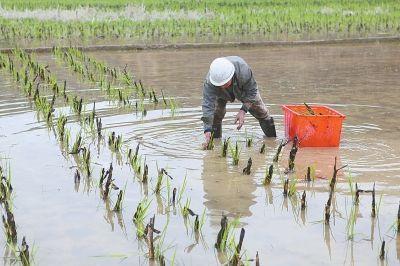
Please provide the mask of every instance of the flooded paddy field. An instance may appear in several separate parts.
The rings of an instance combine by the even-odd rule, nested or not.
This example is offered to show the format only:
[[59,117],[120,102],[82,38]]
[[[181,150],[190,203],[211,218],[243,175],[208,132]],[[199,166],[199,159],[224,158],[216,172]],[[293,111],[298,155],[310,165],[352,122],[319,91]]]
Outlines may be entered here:
[[[275,47],[129,51],[83,52],[70,51],[67,57],[61,52],[37,54],[30,59],[48,66],[38,88],[40,95],[50,101],[56,95],[49,117],[43,107],[35,102],[35,86],[29,97],[6,64],[0,70],[0,144],[1,166],[10,172],[12,187],[11,201],[20,245],[22,237],[26,236],[34,263],[41,265],[140,265],[155,264],[200,265],[216,265],[229,263],[235,255],[241,228],[246,231],[240,253],[242,263],[249,265],[256,264],[257,251],[261,265],[286,265],[295,263],[313,265],[398,265],[400,258],[400,236],[397,232],[400,194],[400,152],[398,104],[400,100],[400,43],[384,43]],[[216,140],[214,150],[201,150],[203,140],[201,116],[202,83],[211,61],[217,56],[240,55],[251,65],[264,101],[275,118],[278,138],[265,140],[257,121],[248,114],[241,132],[235,129],[234,116],[240,107],[239,103],[229,104],[223,127],[223,139]],[[346,115],[339,148],[299,148],[296,156],[294,173],[286,174],[291,143],[284,147],[277,163],[272,161],[284,136],[282,104],[303,103],[327,105]],[[161,234],[154,232],[155,260],[151,260],[144,230],[153,214],[155,218],[154,228]],[[237,142],[240,149],[239,163],[235,167],[229,149],[226,157],[221,156],[223,140],[228,138],[233,148]],[[330,194],[330,185],[336,156],[339,167],[348,165],[339,171],[329,210],[330,218],[326,220],[325,210]],[[224,214],[229,222],[226,247],[214,248]],[[134,76],[137,90],[131,95],[125,96],[130,91],[121,89],[124,69]],[[7,236],[3,233],[4,265],[13,264],[13,253],[7,247]],[[68,119],[64,126],[70,138],[67,146],[60,138],[61,117]],[[18,52],[10,56],[16,68],[28,60],[25,55]],[[105,77],[91,67],[93,61],[104,62],[108,69]],[[81,113],[72,107],[75,97],[84,99]],[[54,76],[60,89],[57,93],[45,83],[53,84],[47,72]],[[266,172],[272,164],[274,170],[270,184],[264,184]],[[251,175],[241,173],[250,156],[252,160]],[[72,146],[79,135],[83,138],[78,152],[74,155]],[[375,182],[375,217],[371,217],[372,190]],[[285,179],[289,180],[289,195],[282,194]],[[113,132],[122,138],[121,144],[109,138]],[[112,162],[112,177],[102,174],[102,169],[108,171]],[[117,204],[119,191],[123,191],[121,209]],[[306,207],[302,208],[301,197],[306,190]],[[311,181],[306,181],[307,167],[311,167]],[[121,70],[113,82],[114,68]],[[100,131],[93,118],[101,119]],[[148,168],[147,183],[144,178],[145,164]],[[356,183],[361,192],[357,203]],[[252,146],[246,147],[247,139],[252,139]],[[383,240],[385,254],[380,258]],[[137,212],[139,203],[145,211]],[[264,143],[266,152],[259,153]],[[148,97],[154,90],[156,97]],[[66,80],[65,95],[62,87]],[[144,215],[140,220],[135,213]]]

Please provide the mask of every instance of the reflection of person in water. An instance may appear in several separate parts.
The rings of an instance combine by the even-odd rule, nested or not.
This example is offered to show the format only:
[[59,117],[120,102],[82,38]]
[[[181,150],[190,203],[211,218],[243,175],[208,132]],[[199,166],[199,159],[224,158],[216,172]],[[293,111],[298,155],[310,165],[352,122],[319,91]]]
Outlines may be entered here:
[[253,179],[249,176],[245,176],[238,173],[229,173],[229,166],[225,160],[220,158],[215,157],[219,155],[208,154],[205,155],[204,160],[202,175],[205,197],[205,204],[211,214],[211,222],[213,226],[219,226],[222,213],[227,215],[229,217],[246,217],[251,215],[249,207],[256,203],[254,194],[253,194],[256,189],[256,185]]

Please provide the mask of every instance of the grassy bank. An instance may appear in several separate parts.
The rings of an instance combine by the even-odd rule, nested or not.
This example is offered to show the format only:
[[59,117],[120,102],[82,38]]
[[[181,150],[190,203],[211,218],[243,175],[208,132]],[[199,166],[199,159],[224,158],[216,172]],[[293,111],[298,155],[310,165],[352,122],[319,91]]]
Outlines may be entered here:
[[129,1],[125,0],[109,1],[85,0],[85,7],[81,6],[82,1],[73,0],[61,1],[20,1],[2,0],[0,4],[2,8],[0,14],[0,31],[2,40],[11,41],[24,39],[45,40],[56,40],[69,39],[93,41],[99,39],[123,39],[153,42],[177,42],[183,40],[193,41],[204,40],[220,41],[224,39],[246,40],[257,39],[275,40],[374,36],[383,34],[390,35],[398,35],[400,31],[400,6],[397,1],[282,1],[247,1],[241,0],[195,1],[191,0],[175,1],[146,0],[142,1]]

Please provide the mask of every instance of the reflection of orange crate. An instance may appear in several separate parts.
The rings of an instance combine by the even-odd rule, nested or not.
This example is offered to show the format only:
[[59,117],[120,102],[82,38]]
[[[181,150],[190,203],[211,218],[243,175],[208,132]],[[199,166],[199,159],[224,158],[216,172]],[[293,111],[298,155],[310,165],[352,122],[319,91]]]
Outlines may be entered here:
[[284,114],[285,136],[291,140],[296,136],[299,138],[299,147],[335,147],[339,146],[343,119],[344,120],[346,116],[328,107],[320,105],[316,105],[310,106],[316,115],[311,115],[307,110],[306,105],[283,105]]

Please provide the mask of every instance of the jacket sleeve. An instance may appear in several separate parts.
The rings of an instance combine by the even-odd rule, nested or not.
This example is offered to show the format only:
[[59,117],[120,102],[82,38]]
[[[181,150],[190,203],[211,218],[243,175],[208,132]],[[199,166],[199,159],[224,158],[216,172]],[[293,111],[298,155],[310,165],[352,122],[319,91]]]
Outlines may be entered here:
[[253,76],[252,71],[249,66],[245,63],[243,63],[242,65],[241,63],[239,78],[242,87],[243,93],[243,98],[242,102],[243,102],[241,109],[245,111],[246,112],[251,108],[252,104],[256,102],[257,95],[258,91],[257,83]]
[[202,116],[201,120],[203,121],[204,131],[205,132],[211,132],[214,116],[215,104],[217,96],[216,91],[213,85],[210,84],[207,79],[204,82],[203,89],[203,93],[202,112]]

